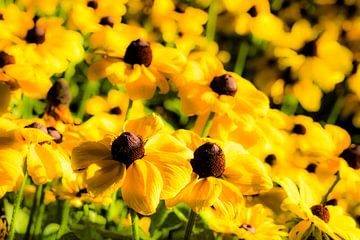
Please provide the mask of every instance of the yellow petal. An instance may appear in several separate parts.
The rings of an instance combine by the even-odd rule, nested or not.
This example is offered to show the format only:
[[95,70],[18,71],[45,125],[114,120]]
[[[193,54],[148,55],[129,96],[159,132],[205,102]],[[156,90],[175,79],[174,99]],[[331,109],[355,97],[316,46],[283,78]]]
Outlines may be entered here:
[[158,133],[152,137],[147,141],[145,146],[146,152],[147,154],[152,153],[166,152],[169,153],[175,153],[181,156],[185,159],[189,159],[193,158],[193,153],[194,152],[189,149],[181,142],[174,137],[168,134],[162,133]]
[[226,167],[225,171],[223,175],[224,179],[238,186],[244,195],[252,194],[256,194],[265,190],[268,190],[272,188],[272,181],[265,169],[262,162],[258,159],[250,154],[246,153],[239,144],[229,142],[225,144],[223,149],[225,154],[226,162]]
[[163,181],[161,175],[159,171],[153,164],[148,161],[138,160],[131,164],[127,171],[126,177],[122,189],[122,195],[124,200],[129,207],[133,209],[137,212],[144,215],[149,215],[155,213],[158,204],[160,200],[160,196],[163,186]]
[[126,131],[131,132],[137,135],[138,136],[142,137],[143,140],[146,140],[160,131],[164,126],[164,124],[160,117],[154,114],[149,115],[145,116],[144,117],[131,120],[130,120],[125,124],[124,129]]
[[60,175],[61,166],[57,159],[53,157],[53,152],[51,147],[44,145],[44,146],[37,144],[35,145],[31,145],[29,151],[27,155],[27,168],[28,172],[35,184],[44,184],[51,180]]
[[72,166],[74,170],[78,170],[87,168],[90,164],[101,162],[105,160],[109,160],[112,159],[111,151],[110,146],[108,146],[99,142],[85,142],[78,146],[73,149],[72,156]]
[[87,187],[90,193],[94,194],[95,196],[102,195],[106,196],[110,195],[118,190],[122,185],[126,175],[126,170],[125,165],[118,162],[114,160],[104,160],[96,163],[91,164],[88,168],[86,172],[86,179]]
[[196,212],[200,212],[206,208],[212,206],[221,193],[222,191],[222,185],[220,180],[219,182],[219,179],[212,177],[206,177],[208,178],[203,178],[198,180],[187,197],[186,197],[184,202]]
[[187,185],[190,180],[190,177],[192,172],[192,168],[189,162],[184,158],[177,154],[174,154],[162,152],[152,153],[144,156],[143,161],[149,161],[156,166],[160,173],[163,180],[164,185],[161,194],[160,199],[166,199],[171,198],[178,194],[181,189]]

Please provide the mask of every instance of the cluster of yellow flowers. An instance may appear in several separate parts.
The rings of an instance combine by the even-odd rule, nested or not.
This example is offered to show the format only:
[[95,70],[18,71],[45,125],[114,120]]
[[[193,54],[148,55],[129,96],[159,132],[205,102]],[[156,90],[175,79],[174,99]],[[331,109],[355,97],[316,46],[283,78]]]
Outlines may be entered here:
[[[103,0],[18,0],[15,4],[0,0],[0,209],[5,215],[0,218],[0,239],[122,239],[130,236],[134,239],[190,239],[191,234],[200,239],[232,239],[263,240],[340,239],[353,240],[360,239],[359,221],[360,217],[360,147],[352,142],[348,132],[331,121],[320,123],[305,115],[287,115],[286,105],[293,94],[307,111],[319,111],[323,92],[330,92],[350,74],[357,56],[337,40],[342,26],[353,41],[359,39],[359,17],[347,18],[334,11],[333,1],[315,1],[312,6],[308,1],[254,0],[250,1],[220,0],[173,1]],[[222,48],[221,39],[214,41],[216,34],[243,36],[234,72],[226,70],[232,54]],[[243,77],[246,55],[250,45],[262,52],[262,61],[253,60],[254,80],[264,93]],[[348,81],[355,94],[359,93],[360,72],[356,70]],[[319,23],[313,24],[310,17],[318,13],[314,6],[324,7]],[[343,7],[358,7],[357,1],[348,1]],[[279,76],[274,64],[286,73],[288,78]],[[283,103],[283,112],[269,105]]]

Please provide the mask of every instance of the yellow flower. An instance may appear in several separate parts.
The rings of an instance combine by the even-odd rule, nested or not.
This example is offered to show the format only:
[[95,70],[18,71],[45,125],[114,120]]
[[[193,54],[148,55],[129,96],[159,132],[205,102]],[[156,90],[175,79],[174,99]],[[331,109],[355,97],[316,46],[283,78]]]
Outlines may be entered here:
[[68,21],[69,28],[72,29],[79,30],[84,33],[94,32],[100,30],[104,26],[108,26],[112,27],[121,21],[122,16],[126,13],[126,9],[124,5],[127,2],[124,0],[120,1],[104,0],[99,1],[95,0],[88,1],[86,0],[78,0],[73,2],[72,8],[71,8]]
[[[155,93],[156,88],[159,87],[161,93],[163,94],[168,92],[170,87],[166,78],[167,75],[178,73],[182,70],[186,60],[185,56],[179,51],[173,48],[163,47],[162,45],[154,43],[150,43],[142,39],[139,39],[129,42],[123,36],[122,43],[128,43],[125,53],[120,53],[116,55],[121,59],[113,58],[110,56],[97,61],[91,64],[88,71],[88,76],[90,80],[97,80],[106,77],[109,79],[112,84],[122,85],[125,84],[127,93],[132,100],[152,98]],[[126,48],[120,48],[118,51]]]
[[255,88],[250,82],[242,78],[235,73],[225,71],[220,61],[215,57],[201,53],[197,53],[190,56],[188,63],[183,73],[175,76],[174,81],[179,91],[179,95],[182,101],[182,107],[185,113],[189,115],[202,114],[213,112],[221,115],[226,114],[241,118],[241,114],[265,115],[268,109],[268,100],[266,96]]
[[161,119],[155,115],[149,115],[142,118],[128,121],[124,127],[124,132],[119,136],[113,140],[110,138],[106,138],[98,142],[86,142],[75,148],[72,154],[72,165],[74,170],[86,170],[86,184],[88,191],[96,196],[101,195],[106,195],[118,190],[121,186],[122,193],[122,197],[129,207],[144,215],[149,215],[154,213],[160,200],[174,197],[186,184],[189,181],[191,169],[190,165],[185,159],[189,154],[187,149],[178,141],[173,137],[165,133],[160,133],[163,126]]
[[171,207],[181,202],[183,202],[190,206],[195,212],[200,212],[205,209],[212,206],[220,209],[224,215],[234,215],[243,203],[243,199],[242,194],[254,194],[268,190],[272,187],[272,182],[260,161],[248,153],[241,145],[231,142],[221,143],[211,139],[202,139],[194,133],[186,130],[179,130],[174,133],[174,136],[186,145],[193,153],[192,158],[190,162],[193,170],[190,181],[181,191],[177,196],[166,201],[167,206]]
[[[340,206],[335,206],[325,205],[320,202],[320,192],[314,188],[314,182],[312,182],[313,189],[305,182],[305,176],[303,175],[298,177],[296,183],[287,178],[279,180],[278,182],[289,196],[282,204],[284,209],[292,212],[301,219],[291,230],[289,234],[290,239],[302,239],[311,235],[317,239],[323,239],[321,235],[326,235],[334,239],[355,239],[360,234],[360,230],[356,228],[356,223],[352,218],[344,214]],[[316,237],[320,234],[320,238]]]
[[236,234],[237,238],[248,240],[258,240],[267,239],[280,240],[288,234],[281,230],[285,226],[277,225],[275,224],[270,211],[260,204],[258,204],[251,207],[242,207],[240,213],[232,219],[221,218],[216,212],[217,210],[211,208],[201,214],[205,219],[205,221],[209,224],[211,229],[217,232],[232,234]]

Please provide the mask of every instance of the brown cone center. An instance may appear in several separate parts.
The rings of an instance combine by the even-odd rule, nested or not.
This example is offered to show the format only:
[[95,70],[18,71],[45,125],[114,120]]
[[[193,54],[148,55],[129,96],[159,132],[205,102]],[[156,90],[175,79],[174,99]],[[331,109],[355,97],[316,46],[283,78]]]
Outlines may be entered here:
[[136,135],[136,134],[129,132],[123,132],[119,137],[114,140],[111,147],[111,151],[113,158],[113,159],[125,164],[128,168],[135,160],[140,159],[143,157],[145,152],[144,147],[144,143],[141,138]]
[[202,145],[194,151],[194,158],[190,161],[194,172],[199,175],[200,178],[204,178],[212,176],[215,177],[220,177],[225,170],[225,157],[223,152],[221,148],[217,144],[208,142]]
[[152,59],[152,50],[150,46],[149,42],[146,41],[142,39],[138,39],[136,40],[131,42],[129,46],[127,47],[124,59],[125,62],[132,65],[137,64],[141,65],[142,64],[146,66],[147,67],[151,65]]
[[220,95],[226,95],[233,96],[236,94],[237,90],[237,85],[235,80],[232,76],[228,74],[223,74],[225,75],[218,76],[213,79],[210,84],[210,88],[216,93]]
[[329,211],[324,205],[320,204],[316,205],[315,205],[311,207],[311,210],[313,214],[317,216],[325,222],[328,223],[330,219],[330,215]]

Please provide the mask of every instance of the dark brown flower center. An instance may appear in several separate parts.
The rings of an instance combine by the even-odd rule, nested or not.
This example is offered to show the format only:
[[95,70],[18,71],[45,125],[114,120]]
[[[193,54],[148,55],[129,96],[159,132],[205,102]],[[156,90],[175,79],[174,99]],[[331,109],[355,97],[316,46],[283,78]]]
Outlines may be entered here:
[[42,44],[45,40],[45,30],[43,28],[35,26],[35,27],[31,28],[33,29],[28,30],[27,34],[25,38],[25,40],[29,43]]
[[237,90],[237,85],[235,80],[232,76],[228,74],[225,74],[214,78],[211,82],[210,84],[210,88],[216,93],[220,95],[226,95],[233,96],[236,94]]
[[239,227],[244,229],[245,229],[245,230],[254,234],[255,232],[255,227],[251,226],[253,225],[247,224],[243,224]]
[[14,64],[15,62],[15,58],[12,56],[3,51],[0,51],[0,68],[4,67],[5,66],[10,64]]
[[316,55],[317,49],[316,44],[316,40],[312,40],[314,41],[307,42],[299,51],[299,54],[309,57],[317,56]]
[[131,42],[129,46],[127,47],[124,59],[125,62],[132,65],[137,64],[141,65],[142,64],[146,66],[146,67],[150,66],[150,65],[152,61],[152,50],[150,46],[150,43],[142,39],[138,39],[136,40]]
[[111,108],[109,112],[111,113],[109,114],[119,115],[123,112],[121,111],[120,107],[113,107],[115,108]]
[[306,133],[306,127],[304,125],[300,124],[295,124],[292,130],[292,134],[293,133],[301,135],[305,135]]
[[34,122],[29,125],[25,126],[25,128],[35,128],[40,130],[47,134],[48,132],[46,127],[39,123],[35,122]]
[[56,81],[49,90],[47,94],[46,100],[53,106],[55,106],[55,107],[61,104],[65,105],[69,105],[71,101],[71,91],[69,86],[66,80],[64,79],[60,79]]
[[340,155],[340,157],[344,159],[348,164],[351,168],[356,169],[360,169],[360,145],[352,145],[351,147],[343,151]]
[[111,151],[113,158],[113,159],[125,164],[128,168],[135,160],[140,159],[143,157],[145,152],[144,147],[144,143],[141,138],[134,134],[135,133],[127,132],[123,132],[119,137],[114,140],[111,147]]
[[112,17],[108,16],[109,17],[105,17],[101,18],[100,22],[98,23],[104,26],[108,26],[113,27],[114,23],[114,21]]
[[316,171],[317,165],[313,163],[310,163],[306,168],[306,170],[310,173],[315,173]]
[[62,141],[63,136],[62,135],[59,131],[55,130],[57,129],[53,127],[48,127],[47,129],[47,133],[54,138],[54,142],[59,143],[63,142]]
[[97,1],[91,0],[92,1],[88,1],[87,6],[94,9],[97,9],[98,5]]
[[82,194],[87,194],[88,192],[86,188],[82,188],[84,189],[80,189],[76,194],[76,197],[81,197]]
[[271,166],[273,166],[276,160],[276,156],[273,154],[268,154],[270,155],[266,156],[265,161],[267,163]]
[[194,151],[194,157],[190,162],[192,166],[194,172],[199,175],[200,178],[204,178],[212,176],[215,177],[220,177],[225,170],[225,157],[223,152],[221,148],[217,144],[208,142],[202,145]]
[[251,17],[256,17],[258,14],[255,6],[254,6],[250,8],[247,12]]
[[320,204],[316,205],[315,205],[311,207],[311,210],[313,214],[317,216],[325,222],[328,223],[330,219],[330,215],[328,210],[324,205]]

